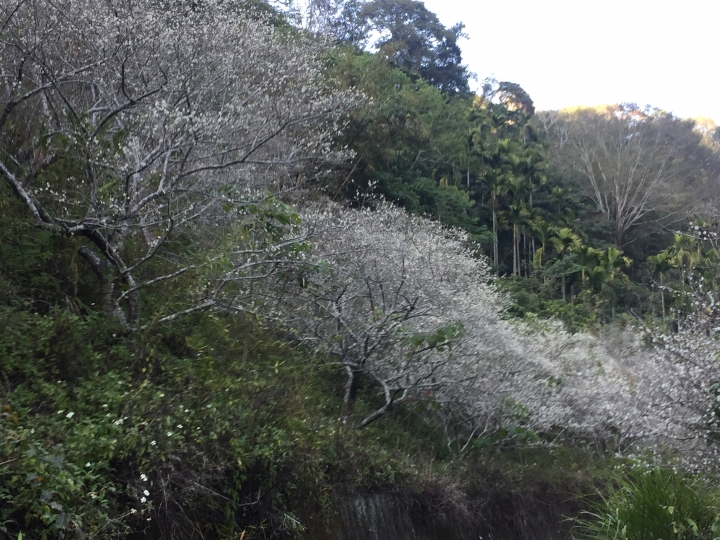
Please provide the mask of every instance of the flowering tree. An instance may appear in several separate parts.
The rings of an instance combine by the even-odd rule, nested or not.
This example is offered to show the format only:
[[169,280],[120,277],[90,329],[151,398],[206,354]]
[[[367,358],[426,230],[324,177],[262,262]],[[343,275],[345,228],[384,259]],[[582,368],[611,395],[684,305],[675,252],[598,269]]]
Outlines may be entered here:
[[461,322],[442,315],[438,295],[446,300],[470,283],[487,293],[488,303],[500,303],[488,281],[487,264],[471,256],[462,233],[446,230],[436,223],[410,216],[400,209],[385,205],[376,211],[365,210],[355,211],[329,206],[316,206],[302,212],[304,234],[312,238],[312,254],[290,279],[278,280],[272,310],[281,323],[292,328],[306,342],[312,343],[335,359],[347,374],[344,399],[346,414],[352,413],[360,377],[367,377],[381,388],[385,403],[358,423],[362,428],[390,410],[395,403],[435,390],[446,383],[444,367],[451,361],[452,346],[464,334]]
[[[302,211],[304,235],[310,237],[311,254],[292,272],[280,274],[268,291],[265,307],[280,324],[292,329],[300,339],[329,355],[346,374],[344,393],[345,415],[352,414],[359,381],[364,377],[380,389],[383,404],[360,419],[357,427],[363,427],[384,415],[399,401],[435,402],[432,412],[444,428],[450,445],[463,450],[480,434],[488,435],[512,423],[547,431],[559,425],[570,425],[569,431],[586,433],[609,418],[588,413],[577,397],[582,392],[594,393],[600,379],[616,381],[616,364],[612,358],[603,358],[606,369],[601,373],[591,351],[595,343],[589,336],[571,337],[554,324],[512,323],[501,317],[507,302],[491,283],[491,273],[485,261],[475,256],[465,234],[390,207],[358,211],[322,205]],[[612,400],[606,401],[605,412],[612,410]]]
[[670,293],[675,316],[672,333],[647,327],[644,331],[653,344],[655,352],[650,361],[643,365],[646,385],[643,393],[660,416],[675,447],[680,446],[684,451],[684,456],[692,466],[706,468],[713,465],[717,458],[720,422],[720,373],[718,362],[718,331],[720,327],[720,309],[718,294],[720,271],[718,252],[719,247],[717,225],[713,226],[702,220],[697,220],[683,233],[676,233],[672,245],[655,258],[659,261],[666,261],[668,269],[679,269],[677,279],[659,283],[662,293]]
[[[708,382],[715,364],[713,342],[692,347],[667,344],[655,349],[645,344],[642,333],[630,330],[605,332],[599,336],[567,333],[558,321],[508,321],[502,316],[507,300],[493,287],[487,263],[474,255],[464,234],[388,206],[359,211],[330,206],[316,206],[302,211],[302,234],[309,238],[310,251],[292,272],[280,273],[264,293],[267,312],[304,342],[327,354],[345,373],[344,402],[346,415],[352,415],[359,381],[364,378],[381,393],[381,405],[358,419],[357,426],[362,428],[390,411],[401,400],[428,405],[425,416],[444,429],[449,447],[462,452],[476,441],[502,434],[519,437],[535,431],[548,441],[558,438],[596,446],[599,451],[630,452],[643,447],[688,452],[705,459],[700,447],[706,436],[697,428],[708,411]],[[678,354],[693,354],[693,359],[682,359]]]
[[[195,3],[142,0],[62,0],[58,2],[14,0],[0,5],[0,175],[41,228],[87,240],[79,251],[100,279],[106,309],[130,327],[140,323],[140,289],[205,267],[217,270],[202,273],[203,285],[181,311],[202,309],[237,298],[237,291],[225,293],[256,270],[272,264],[293,241],[279,240],[278,229],[292,225],[293,213],[269,200],[267,192],[290,189],[300,180],[316,173],[319,164],[341,157],[331,147],[353,95],[332,90],[319,79],[318,45],[295,36],[284,36],[264,22],[217,0]],[[218,236],[208,236],[209,225],[235,231],[234,249],[193,259],[177,247],[178,241],[193,237],[201,254],[218,247]],[[150,269],[151,262],[162,256],[162,269]],[[163,313],[158,318],[174,317],[177,313]]]

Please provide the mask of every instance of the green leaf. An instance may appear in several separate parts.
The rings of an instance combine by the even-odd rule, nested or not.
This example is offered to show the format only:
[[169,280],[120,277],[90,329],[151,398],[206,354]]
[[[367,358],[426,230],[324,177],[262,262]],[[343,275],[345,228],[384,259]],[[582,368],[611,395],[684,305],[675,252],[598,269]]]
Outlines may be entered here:
[[102,193],[111,189],[117,184],[117,181],[114,179],[98,188],[98,193]]

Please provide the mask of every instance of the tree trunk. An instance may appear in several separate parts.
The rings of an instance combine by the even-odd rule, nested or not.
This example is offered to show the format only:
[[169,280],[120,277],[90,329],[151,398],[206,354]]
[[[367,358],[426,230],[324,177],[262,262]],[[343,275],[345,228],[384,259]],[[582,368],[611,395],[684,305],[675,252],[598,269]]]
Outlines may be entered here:
[[[531,236],[531,249],[533,258],[536,251],[535,237],[533,236]],[[539,266],[542,266],[542,262],[541,260],[541,265]]]
[[359,381],[359,372],[351,366],[346,365],[345,367],[347,378],[344,389],[343,406],[343,417],[348,417],[354,412],[354,408]]
[[[102,259],[95,254],[88,246],[83,246],[77,251],[88,263],[100,282],[102,302],[102,307],[105,314],[116,319],[125,327],[136,324],[139,320],[140,302],[139,294],[137,291],[129,296],[129,309],[127,315],[115,300],[115,280],[112,275],[108,276],[108,271],[111,265],[106,259]],[[136,287],[136,283],[130,274],[126,274],[124,280],[130,288]]]
[[513,276],[517,276],[517,265],[518,267],[517,260],[517,226],[513,224]]
[[382,383],[385,399],[385,404],[356,424],[357,429],[361,429],[378,419],[390,411],[393,405],[397,401],[403,401],[406,395],[405,390],[400,398],[396,401],[395,397],[400,390],[391,390],[383,381]]
[[495,205],[493,200],[493,212],[492,216],[493,220],[493,253],[496,276],[500,275],[499,274],[498,259],[499,259],[498,250],[497,223]]
[[664,298],[663,278],[661,273],[660,277],[661,289],[661,299],[662,313],[663,323],[666,319],[666,314]]
[[623,237],[624,235],[624,231],[619,229],[616,229],[615,238],[615,244],[618,249],[622,248]]

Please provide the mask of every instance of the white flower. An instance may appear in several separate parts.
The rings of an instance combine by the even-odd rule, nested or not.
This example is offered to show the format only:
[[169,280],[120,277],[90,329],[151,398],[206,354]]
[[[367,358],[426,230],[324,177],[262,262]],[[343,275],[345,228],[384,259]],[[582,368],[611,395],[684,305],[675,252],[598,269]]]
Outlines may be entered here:
[[170,437],[174,434],[173,433],[172,431],[168,431],[167,434],[168,437]]
[[152,446],[155,446],[156,445],[156,441],[154,440],[150,442],[151,447]]
[[146,497],[142,497],[140,500],[141,503],[145,503],[147,501]]
[[138,511],[134,508],[130,510],[130,513],[133,514],[137,512]]
[[86,467],[91,467],[91,463],[89,462],[87,462],[86,465]]
[[182,429],[183,427],[183,425],[182,424],[178,424],[177,427],[178,429]]
[[66,418],[68,418],[69,419],[73,417],[75,413],[73,412],[69,412],[68,414],[67,412]]
[[148,490],[144,490],[143,493],[145,496],[149,496],[150,494]]
[[64,410],[60,410],[56,413],[59,414],[63,414],[64,412]]
[[143,472],[140,476],[140,479],[143,481],[147,481],[147,477]]

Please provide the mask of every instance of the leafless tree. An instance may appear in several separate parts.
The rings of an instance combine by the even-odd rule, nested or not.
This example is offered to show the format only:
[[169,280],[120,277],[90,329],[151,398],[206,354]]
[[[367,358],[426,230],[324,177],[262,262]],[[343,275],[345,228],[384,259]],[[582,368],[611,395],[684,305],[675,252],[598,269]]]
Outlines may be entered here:
[[622,247],[628,231],[654,213],[659,219],[674,220],[685,219],[692,207],[691,194],[707,181],[713,172],[706,162],[699,135],[693,131],[693,122],[683,121],[661,111],[641,110],[635,106],[609,106],[595,109],[586,108],[557,112],[540,113],[539,117],[551,139],[550,158],[555,165],[580,174],[587,182],[587,193],[605,220],[613,225],[615,245]]

